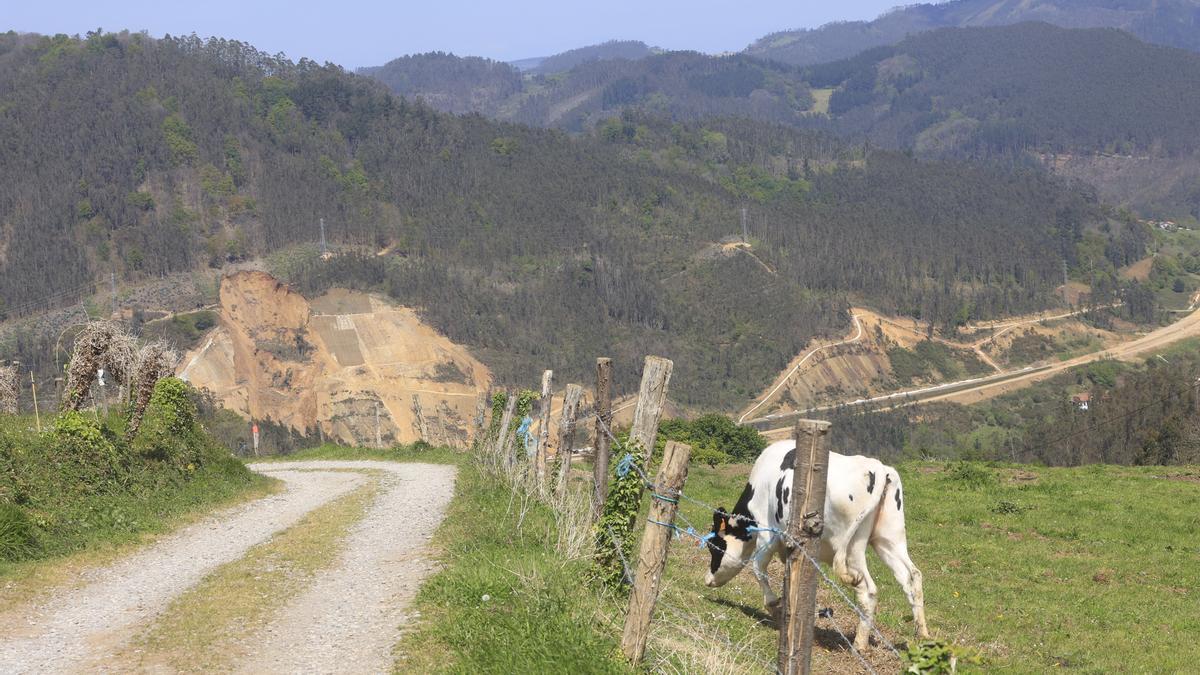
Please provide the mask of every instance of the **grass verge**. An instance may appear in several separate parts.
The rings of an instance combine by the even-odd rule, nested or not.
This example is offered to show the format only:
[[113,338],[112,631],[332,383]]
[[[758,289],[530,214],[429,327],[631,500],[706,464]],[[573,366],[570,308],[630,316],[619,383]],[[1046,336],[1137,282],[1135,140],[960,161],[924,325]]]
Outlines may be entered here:
[[226,669],[237,652],[247,649],[244,641],[269,622],[278,608],[306,587],[316,573],[335,561],[353,524],[362,518],[377,493],[378,481],[373,478],[368,484],[313,511],[300,522],[250,551],[240,559],[222,566],[174,601],[168,608],[132,645],[120,658],[135,670],[166,669],[176,672],[207,672]]
[[455,496],[433,541],[446,566],[423,585],[414,604],[422,618],[397,647],[397,672],[461,672],[482,673],[549,672],[627,673],[629,669],[617,659],[618,624],[614,626],[615,606],[592,593],[584,582],[588,561],[564,559],[555,552],[555,518],[542,503],[529,503],[524,514],[519,498],[514,499],[507,486],[468,464],[459,471]]

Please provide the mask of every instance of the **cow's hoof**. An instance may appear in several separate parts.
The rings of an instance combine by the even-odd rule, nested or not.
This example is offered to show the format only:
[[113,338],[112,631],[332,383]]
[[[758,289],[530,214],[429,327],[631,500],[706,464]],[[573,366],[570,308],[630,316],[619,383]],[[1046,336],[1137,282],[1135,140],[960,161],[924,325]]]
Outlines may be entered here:
[[777,601],[766,603],[765,607],[768,613],[775,621],[779,621],[781,619],[782,611],[782,600],[775,600]]

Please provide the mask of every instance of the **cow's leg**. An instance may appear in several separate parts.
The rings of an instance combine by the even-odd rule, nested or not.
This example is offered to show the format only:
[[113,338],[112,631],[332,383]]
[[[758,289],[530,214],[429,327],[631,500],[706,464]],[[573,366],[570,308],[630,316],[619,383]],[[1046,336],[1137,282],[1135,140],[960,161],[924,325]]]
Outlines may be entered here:
[[906,528],[902,505],[902,487],[898,477],[889,476],[894,482],[893,490],[886,493],[871,539],[871,545],[883,561],[890,569],[903,590],[910,604],[917,630],[918,637],[926,639],[930,636],[925,615],[922,573],[911,560],[908,553]]
[[925,615],[922,573],[909,558],[905,537],[900,538],[880,537],[873,541],[873,546],[884,563],[892,570],[893,574],[905,593],[912,610],[919,638],[930,638]]
[[764,605],[773,615],[778,611],[780,604],[780,599],[774,592],[770,585],[767,570],[772,555],[776,553],[776,549],[783,547],[771,537],[761,532],[758,539],[758,545],[752,561],[752,572],[758,580],[764,596]]
[[850,552],[848,565],[856,581],[854,585],[858,604],[863,613],[856,631],[854,642],[854,647],[860,651],[868,648],[877,606],[877,587],[867,569],[865,551],[865,541],[860,546]]

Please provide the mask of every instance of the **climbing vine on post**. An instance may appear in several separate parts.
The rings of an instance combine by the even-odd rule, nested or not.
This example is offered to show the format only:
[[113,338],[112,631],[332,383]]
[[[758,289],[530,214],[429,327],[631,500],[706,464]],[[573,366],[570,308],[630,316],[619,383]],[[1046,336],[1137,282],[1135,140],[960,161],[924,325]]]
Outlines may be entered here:
[[[613,450],[613,457],[618,459],[610,476],[610,487],[603,511],[595,527],[595,541],[593,575],[600,584],[612,589],[621,588],[626,582],[625,571],[621,557],[630,562],[633,550],[632,525],[639,510],[643,486],[641,474],[646,471],[644,453],[637,447],[631,447],[626,434],[622,434]],[[619,555],[617,541],[621,542]]]

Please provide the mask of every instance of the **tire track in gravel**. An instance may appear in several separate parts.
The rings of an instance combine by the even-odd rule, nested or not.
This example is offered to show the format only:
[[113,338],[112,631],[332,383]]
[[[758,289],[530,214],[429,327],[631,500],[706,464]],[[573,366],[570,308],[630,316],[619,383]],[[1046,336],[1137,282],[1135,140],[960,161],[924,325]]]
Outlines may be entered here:
[[392,648],[400,639],[402,626],[410,619],[405,611],[423,580],[436,566],[427,554],[427,543],[439,525],[452,496],[456,470],[452,466],[368,461],[310,461],[306,462],[252,466],[266,473],[300,467],[331,470],[372,470],[384,472],[380,496],[350,533],[336,563],[319,573],[307,590],[294,599],[260,634],[246,639],[253,651],[236,669],[244,673],[390,673],[393,665]]
[[286,484],[285,492],[218,512],[201,521],[188,526],[115,563],[83,572],[81,587],[60,589],[29,607],[5,613],[0,628],[0,673],[56,673],[80,671],[85,663],[100,663],[132,636],[136,628],[162,611],[172,599],[200,581],[209,572],[244,555],[249,549],[298,522],[308,512],[364,483],[364,477],[351,472],[271,471]]

